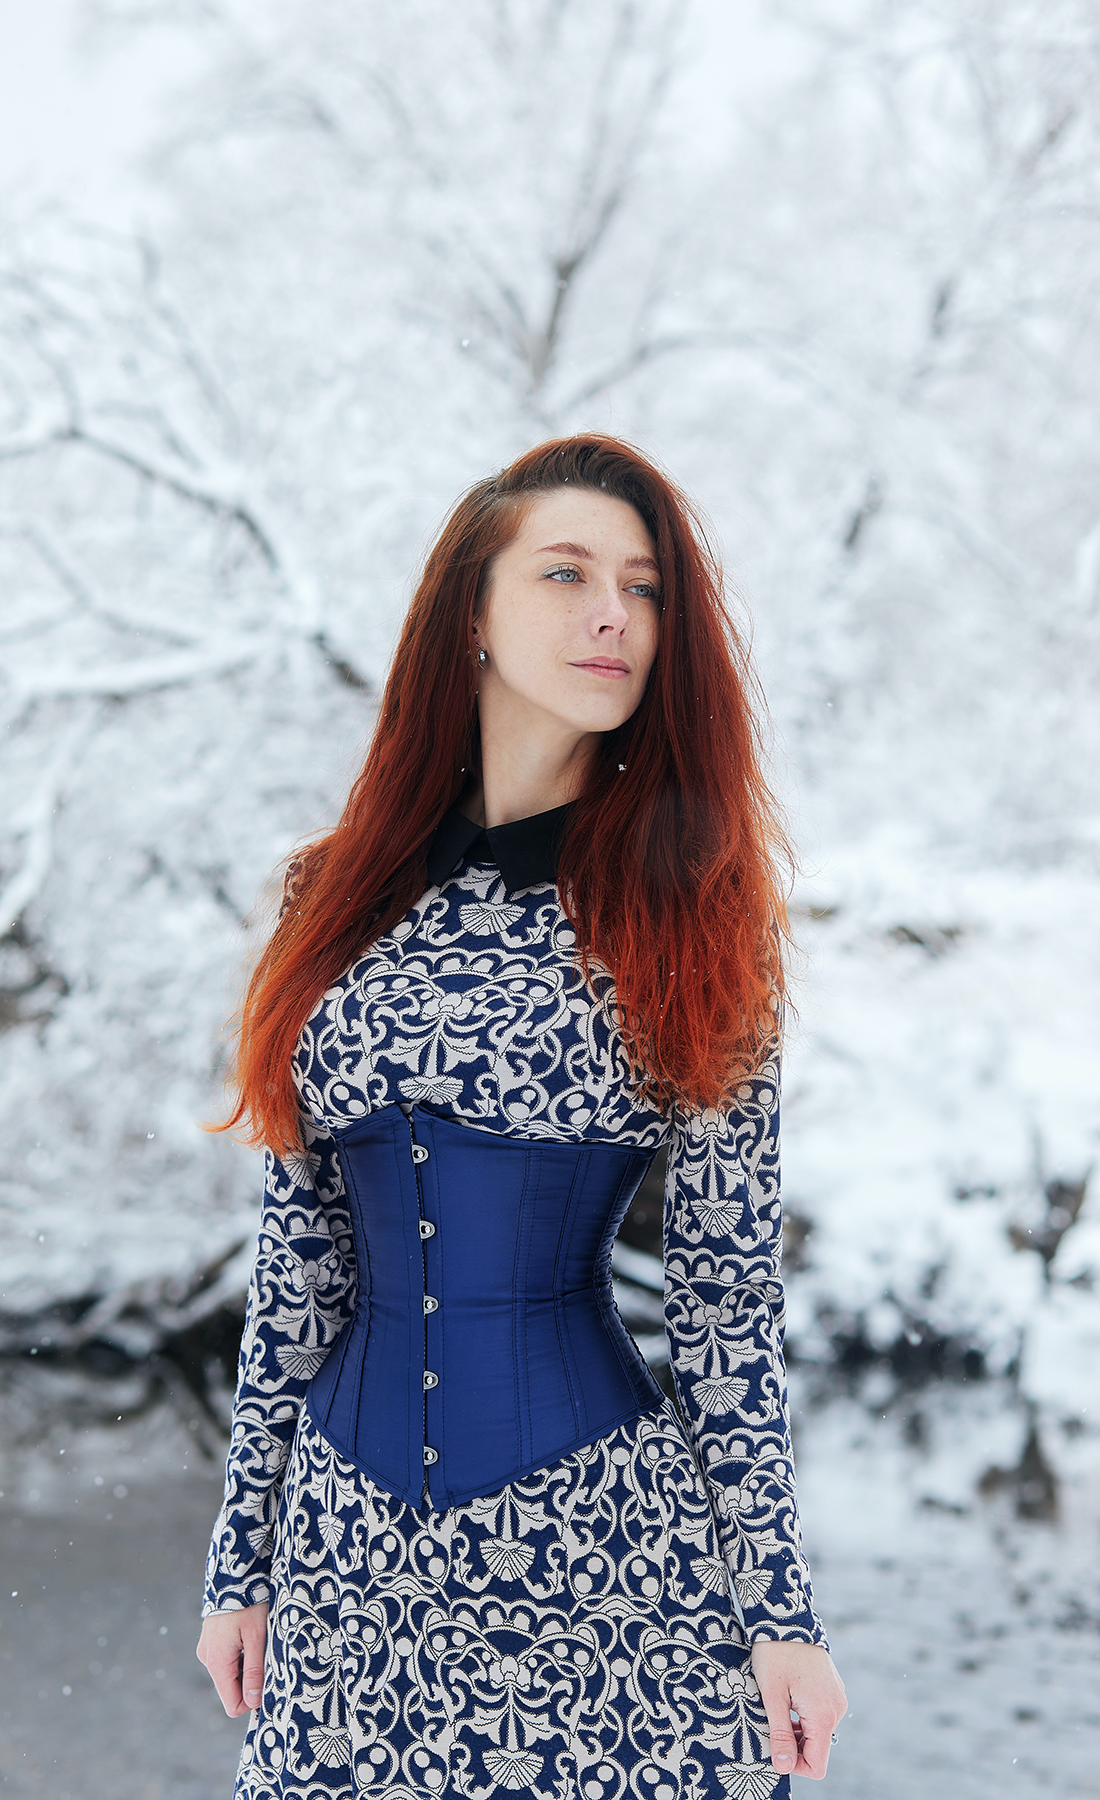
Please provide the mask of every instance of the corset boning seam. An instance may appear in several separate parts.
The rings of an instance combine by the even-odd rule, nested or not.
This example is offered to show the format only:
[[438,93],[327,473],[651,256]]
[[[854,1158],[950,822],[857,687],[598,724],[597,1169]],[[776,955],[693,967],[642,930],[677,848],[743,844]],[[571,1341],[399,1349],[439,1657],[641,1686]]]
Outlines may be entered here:
[[[513,1395],[516,1437],[521,1462],[531,1443],[531,1422],[524,1378],[528,1365],[527,1344],[527,1321],[522,1308],[513,1305],[511,1323],[511,1352],[513,1368]],[[530,1223],[528,1211],[530,1160],[525,1165],[518,1207],[518,1222],[515,1240],[512,1271],[512,1296],[523,1291],[528,1259]]]
[[609,1271],[611,1247],[616,1234],[620,1198],[628,1177],[625,1172],[618,1186],[607,1226],[593,1265],[591,1287],[609,1339],[627,1379],[633,1382],[637,1374],[624,1359],[620,1332],[629,1336],[609,1289],[611,1284],[604,1285],[599,1277],[605,1268]]
[[575,1433],[579,1434],[588,1427],[587,1409],[582,1423],[581,1413],[580,1384],[574,1365],[566,1318],[565,1305],[568,1298],[564,1277],[558,1278],[565,1262],[573,1228],[578,1197],[578,1184],[582,1170],[587,1167],[587,1158],[578,1157],[570,1186],[568,1201],[562,1216],[555,1259],[554,1302],[554,1318],[560,1356],[573,1414]]

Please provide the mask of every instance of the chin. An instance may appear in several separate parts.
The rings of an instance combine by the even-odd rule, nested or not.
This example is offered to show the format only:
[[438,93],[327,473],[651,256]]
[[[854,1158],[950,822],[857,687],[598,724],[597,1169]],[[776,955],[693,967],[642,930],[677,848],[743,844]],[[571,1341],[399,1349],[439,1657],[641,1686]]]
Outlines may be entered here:
[[619,728],[631,715],[631,711],[616,709],[614,713],[603,711],[569,721],[575,728],[584,733],[606,734]]

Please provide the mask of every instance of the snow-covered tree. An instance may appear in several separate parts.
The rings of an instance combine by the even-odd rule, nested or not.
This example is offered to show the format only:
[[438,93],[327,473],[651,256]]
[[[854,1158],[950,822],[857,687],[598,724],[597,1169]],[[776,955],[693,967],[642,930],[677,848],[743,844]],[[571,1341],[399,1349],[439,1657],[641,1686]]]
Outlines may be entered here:
[[[255,896],[296,837],[330,818],[353,767],[418,555],[457,490],[538,436],[601,425],[642,441],[705,500],[750,609],[813,875],[796,898],[817,963],[787,1079],[789,1183],[805,1267],[792,1275],[794,1349],[827,1365],[840,1348],[905,1363],[1003,1371],[1022,1393],[1019,1427],[1064,1461],[1081,1397],[1056,1390],[1052,1344],[1084,1342],[1083,1301],[1100,1262],[1087,1183],[1100,1119],[1083,1071],[1094,1056],[1098,718],[1093,696],[1100,609],[1097,108],[1100,26],[1082,0],[790,0],[758,10],[660,0],[368,0],[99,2],[101,27],[121,31],[167,16],[206,38],[209,72],[180,97],[149,163],[168,205],[155,245],[40,216],[11,223],[0,263],[0,532],[6,785],[1,829],[9,1315],[16,1338],[63,1300],[48,1336],[147,1344],[235,1297],[252,1227],[253,1160],[193,1124],[218,1109],[219,1031],[258,930]],[[697,93],[730,118],[727,133],[704,130]]]

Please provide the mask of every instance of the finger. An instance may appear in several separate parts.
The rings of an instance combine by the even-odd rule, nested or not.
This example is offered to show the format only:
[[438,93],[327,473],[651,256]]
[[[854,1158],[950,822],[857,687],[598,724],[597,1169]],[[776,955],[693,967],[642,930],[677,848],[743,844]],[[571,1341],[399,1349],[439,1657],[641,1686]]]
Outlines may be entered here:
[[244,1703],[251,1710],[257,1708],[261,1702],[266,1638],[266,1632],[263,1621],[257,1621],[248,1632],[244,1639],[243,1653],[242,1686]]
[[831,1727],[826,1724],[803,1720],[801,1728],[800,1765],[795,1772],[817,1780],[823,1778],[827,1769],[831,1745]]
[[768,1721],[772,1767],[781,1774],[794,1772],[798,1759],[798,1747],[790,1714],[791,1704],[789,1685],[785,1682],[758,1682]]
[[815,1782],[819,1782],[828,1768],[828,1751],[832,1748],[830,1732],[821,1732],[821,1728],[811,1728],[803,1723],[803,1736],[799,1745],[798,1765],[794,1771],[797,1775],[806,1775]]
[[244,1704],[240,1677],[241,1645],[239,1639],[234,1645],[223,1647],[210,1646],[206,1660],[206,1667],[214,1683],[220,1700],[227,1715],[232,1719],[251,1709]]

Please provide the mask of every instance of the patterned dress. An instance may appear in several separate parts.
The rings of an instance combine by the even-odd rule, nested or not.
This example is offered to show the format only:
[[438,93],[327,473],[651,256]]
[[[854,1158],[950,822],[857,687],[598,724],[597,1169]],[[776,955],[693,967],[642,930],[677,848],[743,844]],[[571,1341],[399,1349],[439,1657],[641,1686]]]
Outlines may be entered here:
[[[609,975],[582,976],[554,881],[554,858],[567,808],[485,832],[452,809],[434,837],[424,895],[325,995],[301,1034],[295,1057],[305,1144],[299,1155],[267,1158],[266,1198],[248,1304],[223,1504],[211,1542],[204,1613],[271,1602],[263,1698],[250,1723],[237,1780],[236,1800],[419,1800],[523,1794],[549,1800],[769,1800],[790,1790],[770,1767],[766,1720],[748,1660],[754,1638],[825,1642],[800,1545],[782,1352],[781,1224],[778,1175],[778,1069],[772,1064],[742,1085],[732,1111],[659,1112],[641,1099],[629,1074]],[[381,1107],[419,1103],[503,1136],[669,1149],[665,1209],[666,1328],[681,1416],[665,1401],[503,1488],[440,1512],[396,1498],[332,1446],[302,1404],[308,1386],[355,1307],[357,1269],[334,1133]]]

